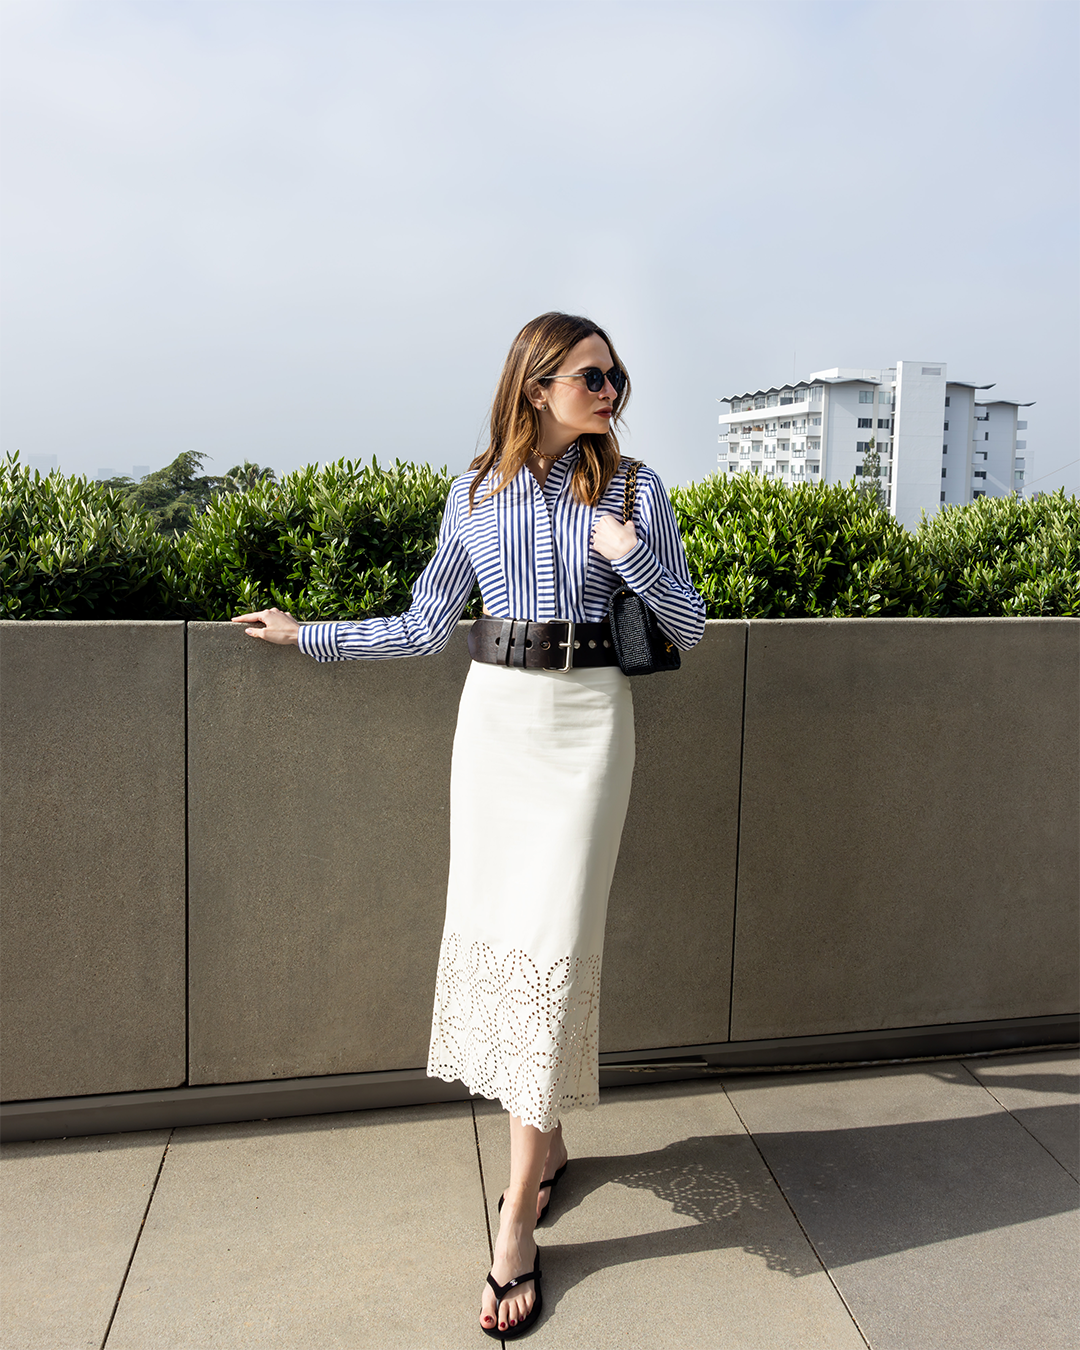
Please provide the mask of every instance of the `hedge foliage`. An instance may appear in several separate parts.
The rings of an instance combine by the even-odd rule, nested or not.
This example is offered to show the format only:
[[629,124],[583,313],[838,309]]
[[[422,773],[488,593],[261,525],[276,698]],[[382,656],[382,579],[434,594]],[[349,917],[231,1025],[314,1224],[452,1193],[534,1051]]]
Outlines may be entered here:
[[[401,612],[413,581],[433,552],[450,476],[424,465],[397,462],[388,469],[345,461],[299,470],[278,482],[252,475],[249,489],[217,492],[181,536],[160,534],[160,514],[143,509],[122,490],[54,473],[44,477],[19,464],[17,455],[0,464],[0,617],[15,619],[164,618],[218,619],[274,604],[304,619]],[[853,484],[785,486],[754,475],[714,476],[671,492],[695,583],[706,599],[709,617],[1080,615],[1080,502],[1061,491],[1032,499],[988,497],[940,511],[909,533]]]
[[176,545],[188,580],[187,601],[200,618],[219,620],[273,604],[302,620],[336,616],[356,617],[399,612],[408,607],[411,584],[433,554],[451,476],[424,465],[400,463],[386,469],[340,461],[321,469],[312,466],[285,476],[280,483],[261,483],[248,492],[216,496]]
[[953,616],[1080,615],[1080,501],[1061,490],[1029,499],[1012,496],[1001,498],[983,497],[967,505],[946,508],[923,521],[915,537],[926,558],[942,578],[941,611]]
[[789,486],[750,473],[731,477],[718,474],[671,492],[695,586],[705,599],[709,618],[826,617],[918,615],[936,611],[941,583],[933,568],[928,566],[913,536],[856,487],[820,483]]
[[45,477],[19,464],[15,455],[0,465],[0,617],[8,619],[153,619],[179,616],[178,596],[184,590],[174,543],[158,533],[155,520],[145,512],[126,509],[123,491],[54,472]]

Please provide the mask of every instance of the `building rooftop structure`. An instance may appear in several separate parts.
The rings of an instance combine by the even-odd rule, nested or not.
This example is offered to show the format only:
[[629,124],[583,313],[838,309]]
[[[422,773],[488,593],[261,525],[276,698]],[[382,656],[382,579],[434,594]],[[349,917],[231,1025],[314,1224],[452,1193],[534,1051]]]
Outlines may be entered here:
[[807,481],[846,482],[872,472],[875,454],[879,465],[879,490],[882,503],[909,528],[942,505],[958,505],[985,495],[1022,494],[1024,481],[1032,476],[1027,442],[1015,438],[1028,424],[1017,420],[1017,409],[1032,405],[1005,399],[976,400],[976,394],[994,389],[996,384],[950,379],[944,362],[900,361],[892,368],[831,368],[815,372],[807,378],[723,397],[731,412],[721,415],[719,469],[726,473],[755,472],[793,485]]

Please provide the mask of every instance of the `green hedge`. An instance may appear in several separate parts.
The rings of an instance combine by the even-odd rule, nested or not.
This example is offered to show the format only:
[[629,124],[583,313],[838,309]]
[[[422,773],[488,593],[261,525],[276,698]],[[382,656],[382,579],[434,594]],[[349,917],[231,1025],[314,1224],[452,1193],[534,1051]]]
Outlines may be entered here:
[[712,618],[823,617],[918,615],[938,612],[943,581],[925,559],[914,537],[856,487],[818,483],[789,487],[754,474],[716,475],[670,493],[686,546],[691,574]]
[[1001,498],[984,497],[962,507],[948,507],[923,521],[915,536],[924,556],[943,579],[940,613],[971,616],[1080,615],[1080,500],[1061,491],[1028,499],[1012,496]]
[[177,548],[187,580],[186,600],[197,617],[217,620],[274,604],[303,620],[338,616],[355,617],[398,612],[408,607],[411,584],[433,554],[451,476],[424,465],[397,463],[387,470],[340,461],[321,469],[312,466],[285,476],[280,483],[261,484],[248,492],[217,496],[178,541]]
[[[158,520],[117,489],[54,473],[44,477],[21,466],[16,455],[0,465],[0,616],[15,619],[221,618],[275,604],[302,619],[396,613],[406,607],[411,584],[433,552],[450,475],[422,465],[397,463],[388,469],[342,461],[214,496],[182,536],[158,534]],[[714,476],[671,492],[695,583],[706,599],[709,617],[1080,615],[1080,502],[1061,491],[1032,499],[989,498],[940,511],[911,533],[851,485],[808,484],[790,488],[754,475]]]
[[147,513],[126,508],[124,492],[54,472],[46,477],[19,464],[16,455],[0,465],[0,617],[8,619],[156,619],[182,616],[178,598],[184,586],[174,542],[158,534],[155,520]]

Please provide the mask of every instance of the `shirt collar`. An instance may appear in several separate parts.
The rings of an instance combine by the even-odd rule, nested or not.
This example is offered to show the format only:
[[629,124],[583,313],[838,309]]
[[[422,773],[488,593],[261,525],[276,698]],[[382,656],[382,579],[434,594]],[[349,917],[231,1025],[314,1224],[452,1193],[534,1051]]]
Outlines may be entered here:
[[580,455],[579,445],[575,442],[568,449],[558,460],[553,463],[548,475],[549,482],[553,475],[561,474],[567,477]]

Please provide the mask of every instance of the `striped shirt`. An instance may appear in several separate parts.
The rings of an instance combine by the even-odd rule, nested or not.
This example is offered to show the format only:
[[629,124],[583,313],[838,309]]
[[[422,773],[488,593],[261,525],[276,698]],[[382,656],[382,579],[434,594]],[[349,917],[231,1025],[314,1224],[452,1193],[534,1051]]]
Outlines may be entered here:
[[683,651],[698,643],[704,630],[705,604],[692,585],[680,534],[666,490],[657,474],[643,465],[638,471],[634,516],[638,542],[625,556],[610,562],[589,546],[592,528],[599,514],[613,514],[621,521],[626,468],[617,471],[597,508],[582,504],[571,494],[570,479],[579,452],[576,445],[552,465],[543,487],[524,466],[504,491],[482,502],[491,477],[478,487],[475,510],[469,513],[468,492],[473,473],[456,478],[450,489],[434,556],[412,587],[410,608],[400,616],[302,624],[298,636],[299,649],[318,661],[391,658],[439,653],[447,644],[478,581],[487,613],[500,618],[594,622],[605,619],[611,593],[623,583],[645,598],[665,634]]

